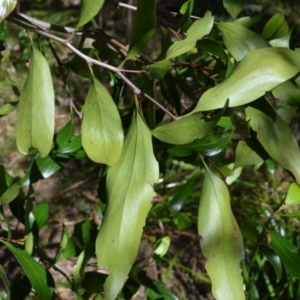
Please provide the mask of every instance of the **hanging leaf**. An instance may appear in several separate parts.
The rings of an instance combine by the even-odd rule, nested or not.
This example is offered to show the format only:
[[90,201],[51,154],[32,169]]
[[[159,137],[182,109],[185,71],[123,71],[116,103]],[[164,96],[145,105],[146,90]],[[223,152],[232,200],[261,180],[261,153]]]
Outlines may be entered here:
[[272,159],[276,161],[284,168],[290,171],[295,177],[298,184],[300,184],[300,152],[298,146],[297,140],[295,136],[289,126],[278,116],[277,117],[275,122],[267,116],[267,115],[260,111],[249,106],[246,110],[246,114],[250,119],[250,125],[257,134],[257,138],[264,148],[268,153]]
[[270,91],[281,83],[295,76],[300,70],[300,49],[293,51],[289,49],[281,48],[267,48],[251,51],[231,74],[228,78],[218,85],[208,90],[203,94],[193,112],[211,110],[223,107],[227,99],[229,99],[229,107],[233,107],[243,105],[253,101],[264,95],[266,91]]
[[205,166],[206,170],[200,202],[198,218],[198,231],[202,238],[200,243],[203,254],[207,259],[205,267],[212,281],[212,292],[215,298],[219,300],[245,299],[243,284],[243,280],[241,273],[240,261],[244,258],[244,251],[242,237],[240,230],[231,210],[230,199],[229,193],[226,185],[217,175],[212,172]]
[[76,27],[77,28],[81,27],[90,21],[98,14],[104,3],[104,0],[81,0],[81,7],[80,16],[77,24]]
[[259,35],[239,24],[234,22],[220,22],[216,24],[222,34],[223,40],[226,47],[232,55],[237,61],[241,61],[247,54],[256,49],[270,47],[269,43],[266,41]]
[[16,259],[21,265],[24,272],[27,276],[38,297],[38,299],[43,300],[48,300],[53,298],[54,292],[54,282],[52,276],[45,267],[42,266],[29,255],[26,251],[19,249],[15,247],[11,244],[2,240],[0,240],[12,253]]
[[171,59],[176,57],[189,51],[195,47],[197,40],[201,39],[204,36],[210,33],[211,30],[213,25],[214,18],[208,10],[202,20],[196,20],[188,30],[186,34],[187,34],[187,37],[183,40],[174,42],[168,50],[166,54],[166,59]]
[[17,3],[17,0],[2,0],[0,3],[0,23],[13,11]]
[[54,120],[55,116],[54,103],[54,92],[51,75],[47,60],[35,46],[32,46],[33,51],[30,62],[28,77],[19,99],[17,124],[16,125],[16,131],[17,147],[21,153],[26,155],[31,147],[38,150],[42,158],[47,156],[51,150],[53,141],[54,131]]
[[244,6],[245,2],[245,0],[223,0],[223,5],[231,16],[232,16],[233,19],[236,19],[239,14],[242,10]]
[[177,145],[181,145],[189,143],[196,139],[202,138],[210,132],[216,124],[222,115],[219,113],[212,117],[205,117],[200,114],[197,113],[185,116],[173,122],[158,127],[153,130],[152,133],[156,138],[166,143]]
[[132,33],[130,44],[126,59],[127,60],[132,58],[139,54],[145,47],[151,38],[156,26],[156,0],[150,0],[146,1],[142,0],[137,0],[137,8],[133,22]]
[[158,164],[154,156],[152,147],[151,134],[137,110],[133,116],[132,122],[126,137],[121,158],[118,163],[109,169],[107,179],[108,206],[96,242],[96,252],[99,267],[109,271],[109,275],[104,286],[106,300],[114,300],[122,287],[125,281],[137,254],[144,224],[147,215],[152,205],[151,201],[155,194],[153,188],[153,184],[158,181],[159,170],[158,169]]
[[109,165],[114,165],[119,159],[121,155],[124,136],[120,116],[117,108],[110,94],[100,82],[94,77],[87,96],[83,109],[84,114],[82,126],[82,145],[89,158],[98,163],[101,163]]

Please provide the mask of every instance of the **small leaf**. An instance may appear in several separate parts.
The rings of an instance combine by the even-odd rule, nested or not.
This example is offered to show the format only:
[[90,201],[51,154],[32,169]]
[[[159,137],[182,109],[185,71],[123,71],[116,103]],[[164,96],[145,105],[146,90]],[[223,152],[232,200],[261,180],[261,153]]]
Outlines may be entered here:
[[13,11],[17,3],[17,0],[2,0],[0,4],[0,23]]
[[104,3],[104,0],[81,0],[81,7],[80,16],[77,24],[76,27],[77,28],[81,27],[90,21],[98,14]]
[[39,229],[46,225],[47,222],[49,217],[50,209],[49,204],[46,202],[42,202],[37,205],[34,211],[34,216],[35,222],[36,222]]
[[52,147],[54,132],[54,92],[51,75],[47,60],[35,46],[32,46],[33,51],[30,62],[28,77],[22,92],[19,98],[18,113],[16,128],[17,147],[21,153],[26,155],[31,147],[38,150],[42,158],[48,155]]
[[268,153],[272,159],[276,161],[284,168],[290,171],[295,177],[298,184],[300,184],[300,152],[298,146],[297,140],[295,136],[289,126],[277,115],[276,121],[272,121],[267,115],[260,111],[249,106],[246,110],[246,114],[250,119],[250,125],[257,134],[257,138],[264,148]]
[[273,89],[272,92],[273,96],[287,105],[295,107],[300,107],[300,90],[298,86],[291,80],[289,80],[282,83]]
[[171,61],[167,60],[162,60],[164,61],[159,61],[145,67],[144,70],[148,71],[151,75],[153,77],[158,80],[162,79],[169,70],[171,66]]
[[16,107],[18,103],[18,101],[13,101],[15,102],[10,102],[6,103],[0,107],[0,116],[4,116],[12,112]]
[[273,37],[283,24],[285,20],[284,19],[284,14],[282,13],[276,13],[267,23],[264,28],[262,33],[262,37],[265,39],[269,39]]
[[137,254],[144,224],[147,215],[152,205],[151,201],[155,194],[153,188],[153,184],[158,181],[159,175],[158,164],[153,153],[151,132],[146,126],[139,113],[135,111],[124,145],[122,155],[118,163],[108,170],[107,179],[107,184],[108,204],[96,243],[96,251],[98,264],[99,268],[107,269],[110,272],[104,286],[106,300],[114,300],[121,289],[125,281]]
[[82,145],[89,158],[98,163],[101,163],[109,165],[114,165],[119,160],[122,150],[124,135],[121,120],[118,110],[110,94],[100,82],[94,77],[91,85],[83,108],[84,116],[82,126]]
[[267,230],[267,231],[270,236],[270,243],[269,241],[270,246],[277,254],[280,258],[288,274],[289,274],[294,277],[299,279],[300,277],[300,256],[298,252],[297,254],[297,247],[295,246],[288,240],[276,232],[271,230]]
[[151,38],[156,26],[156,0],[150,0],[146,1],[142,0],[137,0],[137,8],[133,22],[132,34],[128,52],[127,55],[126,60],[133,58],[141,52],[147,44]]
[[68,143],[73,136],[74,134],[74,132],[71,120],[70,120],[56,133],[55,138],[55,143],[59,146],[64,145],[62,144]]
[[155,249],[154,248],[154,253],[160,257],[166,256],[165,255],[168,251],[170,246],[171,240],[169,236],[165,236],[157,241],[157,245]]
[[295,183],[291,183],[289,187],[285,201],[285,204],[289,204],[298,203],[300,202],[300,187]]
[[230,199],[229,193],[227,187],[223,181],[206,167],[206,172],[201,195],[198,218],[198,231],[202,238],[200,243],[203,254],[207,259],[205,267],[212,281],[212,293],[216,299],[228,300],[237,299],[241,300],[245,298],[243,286],[243,280],[241,273],[240,261],[244,258],[244,250],[242,238],[238,225],[231,210]]
[[216,24],[222,34],[223,40],[226,47],[232,55],[237,61],[241,61],[247,54],[256,49],[270,47],[269,43],[263,39],[257,34],[241,25],[237,23],[231,22],[220,22]]
[[189,51],[195,47],[197,40],[199,40],[204,36],[210,33],[211,29],[212,29],[214,17],[211,14],[208,10],[202,20],[196,20],[192,25],[187,32],[187,37],[183,40],[174,42],[168,50],[166,54],[166,59],[171,59],[176,57]]
[[244,6],[245,2],[245,0],[223,0],[223,4],[226,9],[230,15],[231,15],[233,19],[236,19],[239,14],[242,10]]
[[259,248],[259,249],[266,257],[272,265],[276,273],[277,277],[276,283],[277,281],[278,283],[281,279],[282,277],[282,265],[279,256],[275,253],[273,249],[269,247],[261,245]]
[[266,48],[252,51],[248,54],[231,74],[231,75],[218,85],[208,90],[203,94],[193,112],[211,110],[223,107],[227,99],[229,99],[229,107],[233,107],[243,105],[253,101],[257,99],[280,84],[296,75],[300,70],[300,49],[293,51],[289,49],[281,48]]
[[220,113],[212,117],[207,118],[201,115],[202,114],[195,113],[183,117],[173,122],[158,127],[153,130],[152,133],[156,138],[166,143],[177,145],[181,145],[189,143],[196,139],[202,138],[211,131],[218,121],[221,116]]
[[0,205],[6,203],[4,204],[8,204],[12,201],[19,195],[20,187],[20,179],[11,177],[6,171],[4,167],[1,164],[0,169]]
[[9,243],[4,241],[0,239],[0,240],[12,253],[16,259],[22,267],[24,272],[29,279],[32,286],[37,294],[39,300],[48,300],[53,298],[54,292],[54,282],[52,276],[45,267],[42,266],[29,255],[26,251],[18,249]]

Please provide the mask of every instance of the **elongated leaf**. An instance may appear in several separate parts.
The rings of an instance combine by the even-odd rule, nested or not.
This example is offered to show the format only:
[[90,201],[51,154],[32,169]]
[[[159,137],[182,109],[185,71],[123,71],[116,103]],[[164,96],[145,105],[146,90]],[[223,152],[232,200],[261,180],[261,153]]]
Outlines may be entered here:
[[262,37],[265,39],[269,39],[272,38],[284,23],[284,14],[282,13],[276,13],[267,23],[264,28],[262,33]]
[[226,47],[232,55],[237,61],[241,61],[248,53],[256,49],[270,47],[269,43],[263,39],[257,34],[241,25],[237,23],[231,22],[221,22],[216,24],[221,32]]
[[239,14],[243,8],[244,4],[245,4],[245,0],[223,0],[223,4],[225,8],[226,8],[228,12],[232,17],[234,19],[236,19]]
[[17,3],[17,0],[2,0],[0,3],[0,23],[13,11]]
[[6,204],[10,203],[12,201],[18,196],[20,187],[20,179],[11,177],[9,175],[1,164],[0,169],[0,205],[5,203]]
[[211,110],[223,107],[227,99],[229,99],[229,107],[233,107],[246,104],[255,100],[274,88],[281,83],[295,76],[300,70],[300,49],[293,51],[289,49],[281,48],[266,48],[252,51],[244,58],[240,64],[232,73],[228,78],[218,85],[208,90],[203,94],[193,112]]
[[80,16],[77,24],[76,27],[77,28],[81,27],[93,19],[98,13],[102,7],[104,3],[104,0],[81,0],[81,7]]
[[51,299],[54,294],[54,282],[52,277],[45,267],[42,266],[31,257],[26,251],[19,249],[15,247],[11,244],[2,240],[0,240],[12,253],[16,259],[22,267],[24,272],[27,276],[32,286],[37,293],[38,299],[43,300],[47,300]]
[[186,116],[185,116],[180,119],[175,121],[158,127],[153,130],[152,133],[156,138],[166,143],[177,145],[181,145],[189,143],[196,139],[202,138],[211,131],[218,121],[221,116],[220,113],[210,118],[206,118],[200,114],[196,113]]
[[278,115],[275,122],[271,120],[267,115],[262,112],[251,107],[246,108],[246,115],[250,118],[250,125],[255,132],[257,132],[257,138],[264,148],[268,153],[272,159],[276,161],[284,168],[290,171],[295,177],[298,184],[300,184],[300,152],[298,146],[297,140],[291,129],[289,127]]
[[300,201],[300,187],[294,182],[290,184],[287,195],[285,200],[285,204],[299,203]]
[[[0,276],[4,284],[7,296],[7,299],[11,299],[11,297],[10,284],[4,269],[1,264],[0,267]],[[3,295],[2,293],[1,296]],[[4,296],[3,298],[5,299]]]
[[269,247],[261,245],[259,248],[259,249],[267,258],[272,265],[276,273],[277,277],[277,282],[279,282],[281,280],[282,276],[282,265],[279,257],[274,251],[274,250]]
[[195,47],[197,40],[201,39],[204,36],[210,33],[211,29],[212,29],[214,17],[211,14],[208,10],[202,20],[196,20],[187,32],[187,36],[184,40],[178,41],[175,42],[168,50],[166,54],[166,59],[171,59],[189,51]]
[[139,54],[144,48],[147,44],[151,38],[156,26],[156,0],[137,0],[137,8],[133,22],[132,34],[128,53],[126,58],[127,60]]
[[151,138],[151,134],[138,112],[135,112],[125,142],[121,158],[118,163],[109,169],[107,179],[108,207],[96,241],[96,252],[99,267],[109,270],[110,273],[104,285],[106,299],[111,300],[115,299],[126,279],[132,265],[137,254],[142,232],[146,217],[151,207],[151,201],[155,194],[152,187],[154,183],[158,181],[158,164],[153,153]]
[[84,116],[82,126],[82,145],[90,159],[96,162],[110,165],[114,165],[119,160],[122,150],[124,136],[120,116],[114,102],[109,93],[101,83],[94,77],[91,85],[83,108]]
[[291,80],[284,82],[279,85],[272,90],[272,93],[274,96],[276,98],[289,106],[298,107],[300,106],[300,90],[298,86]]
[[51,150],[54,133],[54,117],[55,113],[54,108],[54,92],[50,70],[46,59],[37,48],[33,46],[33,51],[30,62],[28,77],[19,99],[17,124],[16,125],[16,131],[17,147],[22,154],[27,154],[29,149],[33,147],[39,151],[42,158],[47,156]]
[[207,259],[205,267],[212,281],[212,291],[215,298],[219,300],[245,299],[243,287],[243,280],[241,274],[240,261],[244,258],[244,253],[242,237],[237,223],[231,210],[229,192],[224,182],[206,167],[206,171],[199,208],[198,223],[198,231],[202,238],[201,243],[202,253]]
[[299,279],[300,277],[300,255],[297,251],[297,247],[295,246],[288,240],[276,232],[271,230],[267,230],[268,233],[270,237],[270,246],[277,254],[280,258],[286,270],[290,275]]

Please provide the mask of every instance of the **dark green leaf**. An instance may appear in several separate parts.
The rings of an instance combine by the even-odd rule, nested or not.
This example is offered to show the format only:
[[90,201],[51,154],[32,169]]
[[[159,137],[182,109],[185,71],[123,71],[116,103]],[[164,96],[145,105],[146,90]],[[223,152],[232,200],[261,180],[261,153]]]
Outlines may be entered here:
[[261,245],[259,248],[259,249],[267,258],[272,265],[276,273],[277,277],[277,282],[279,282],[281,280],[282,276],[282,265],[279,256],[275,253],[273,249],[269,247]]
[[265,39],[269,39],[273,37],[283,24],[284,22],[284,14],[282,13],[276,13],[267,23],[264,28],[262,33],[262,37]]
[[192,222],[188,214],[186,213],[181,212],[177,212],[173,215],[175,215],[175,222],[176,226],[179,230],[183,230],[190,227],[192,224]]
[[100,294],[102,294],[104,291],[103,285],[104,285],[105,280],[107,277],[107,275],[105,274],[100,273],[96,272],[85,272],[85,275],[81,284],[81,288],[82,288],[87,292],[91,294],[95,293]]
[[56,133],[55,138],[55,143],[59,146],[61,146],[66,143],[73,137],[74,133],[74,132],[71,120],[70,121],[65,124],[67,125],[65,125]]
[[0,276],[4,284],[6,292],[6,299],[9,299],[10,300],[11,298],[10,284],[4,269],[3,268],[1,264],[0,266]]

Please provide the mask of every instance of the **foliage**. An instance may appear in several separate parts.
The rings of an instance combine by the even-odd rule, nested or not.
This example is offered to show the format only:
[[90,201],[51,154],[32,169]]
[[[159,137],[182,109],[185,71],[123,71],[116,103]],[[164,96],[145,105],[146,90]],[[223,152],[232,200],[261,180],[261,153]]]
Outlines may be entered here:
[[[0,28],[1,46],[1,86],[10,88],[7,100],[0,108],[2,121],[19,111],[15,123],[17,148],[28,165],[22,175],[11,176],[9,166],[0,165],[0,182],[1,220],[6,230],[0,241],[21,266],[23,273],[18,282],[0,264],[0,274],[5,290],[0,299],[24,299],[28,297],[48,300],[60,297],[59,287],[64,286],[78,299],[130,299],[145,287],[144,299],[184,299],[174,283],[169,286],[167,278],[171,271],[188,274],[190,286],[208,286],[207,295],[219,299],[296,299],[300,297],[300,258],[294,229],[298,228],[300,193],[300,155],[295,128],[291,124],[299,106],[300,84],[300,49],[290,48],[291,31],[283,13],[277,13],[268,20],[260,31],[253,29],[265,14],[265,6],[254,16],[237,17],[246,12],[243,0],[223,0],[225,19],[208,11],[202,16],[193,16],[194,0],[184,1],[176,14],[160,7],[155,1],[137,0],[137,8],[118,3],[123,12],[135,8],[128,48],[121,43],[125,38],[98,26],[97,16],[107,14],[109,4],[102,1],[83,0],[74,20],[64,17],[58,25],[43,21],[43,12],[34,15],[12,12],[17,1],[3,1],[0,8],[0,22],[6,18]],[[79,162],[82,169],[77,180],[89,180],[89,172],[96,173],[98,189],[93,214],[76,223],[70,231],[62,221],[53,220],[50,213],[51,203],[34,201],[38,182],[62,173],[69,163]],[[197,244],[191,255],[201,258],[201,265],[195,269],[180,262],[181,256],[187,255],[184,243],[175,246],[174,231],[180,234],[192,235]],[[61,225],[61,239],[54,256],[49,255],[41,241],[43,229]],[[27,79],[22,78],[23,71],[10,47],[10,33],[16,29],[24,52],[18,61],[27,61]],[[71,274],[65,274],[63,283],[53,275],[53,270],[59,270],[59,262],[77,258]],[[150,253],[141,266],[138,256],[141,240],[146,238]],[[69,115],[64,125],[55,125],[55,113],[63,108]],[[161,276],[152,276],[144,266],[153,263],[161,267]],[[58,101],[61,91],[69,101],[66,109]],[[22,226],[21,237],[11,224],[12,219]],[[76,93],[84,93],[82,103],[71,100]],[[266,183],[273,194],[257,192]],[[283,176],[287,184],[284,190],[275,176]],[[151,234],[151,227],[162,228],[161,234]],[[18,81],[9,70],[16,65]],[[92,260],[98,265],[92,271],[88,268]],[[159,44],[160,50],[152,47]]]

